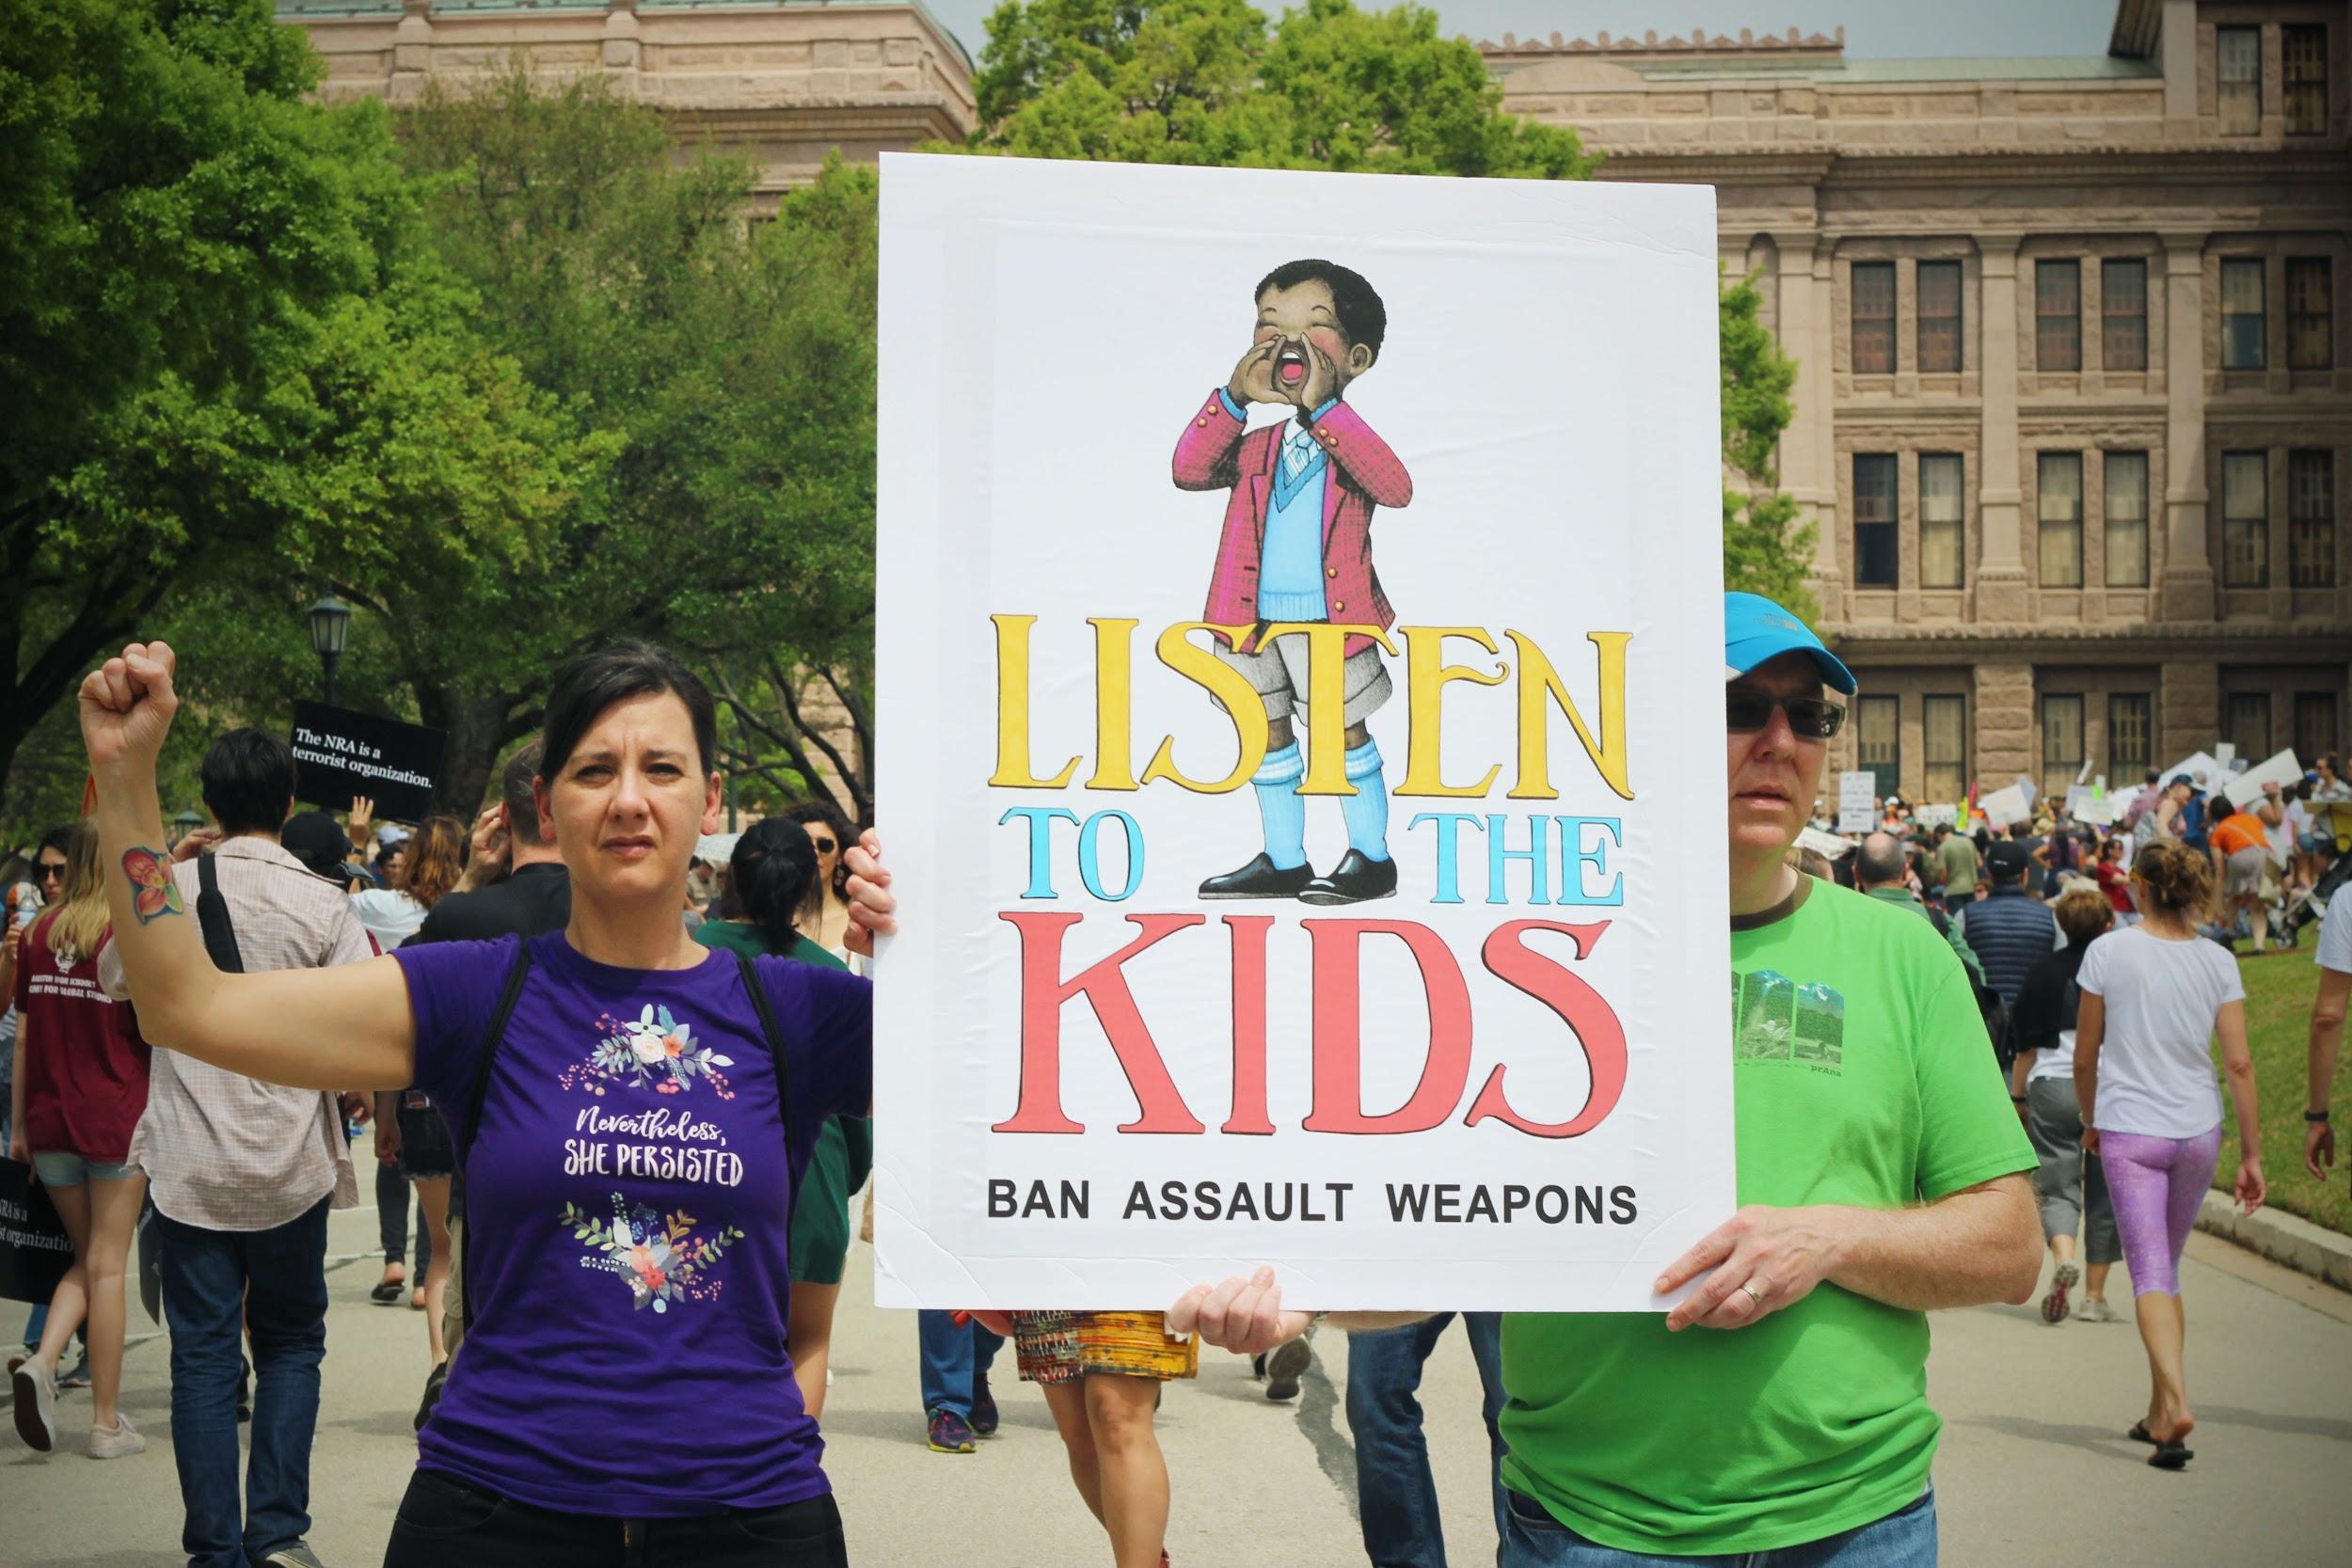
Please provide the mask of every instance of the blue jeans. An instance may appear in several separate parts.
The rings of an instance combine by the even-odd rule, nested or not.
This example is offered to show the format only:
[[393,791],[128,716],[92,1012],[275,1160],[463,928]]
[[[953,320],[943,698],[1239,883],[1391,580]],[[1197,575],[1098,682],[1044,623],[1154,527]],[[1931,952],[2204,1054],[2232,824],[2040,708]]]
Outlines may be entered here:
[[925,1309],[918,1313],[922,1398],[926,1414],[944,1407],[969,1421],[976,1382],[986,1375],[1004,1339],[975,1323],[957,1327],[949,1311]]
[[[1455,1314],[1447,1313],[1401,1328],[1349,1335],[1346,1411],[1355,1444],[1359,1514],[1365,1549],[1373,1568],[1445,1568],[1446,1560],[1438,1506],[1417,1396],[1424,1364]],[[1504,1530],[1504,1494],[1498,1473],[1504,1450],[1497,1420],[1504,1400],[1501,1369],[1501,1314],[1488,1312],[1460,1313],[1484,1387],[1483,1413],[1490,1442],[1493,1497],[1498,1534]]]
[[1508,1497],[1508,1524],[1497,1568],[1935,1568],[1937,1561],[1937,1523],[1931,1490],[1908,1506],[1876,1522],[1804,1544],[1760,1551],[1701,1557],[1673,1557],[1628,1551],[1596,1544],[1555,1520],[1539,1501],[1515,1493]]
[[[193,1568],[239,1568],[302,1539],[311,1524],[308,1510],[310,1456],[318,1408],[328,1297],[324,1273],[329,1197],[280,1227],[254,1232],[217,1231],[181,1224],[160,1212],[163,1304],[171,1338],[171,1430],[184,1512],[183,1544]],[[243,1522],[240,1528],[236,1403],[246,1332],[249,1331],[255,1380]]]

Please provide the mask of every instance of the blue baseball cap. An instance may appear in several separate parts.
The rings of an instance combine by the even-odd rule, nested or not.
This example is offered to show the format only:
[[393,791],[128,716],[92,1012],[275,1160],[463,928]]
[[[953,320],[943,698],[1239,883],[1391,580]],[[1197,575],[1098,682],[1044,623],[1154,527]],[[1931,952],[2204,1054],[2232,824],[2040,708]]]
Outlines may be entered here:
[[1797,616],[1773,601],[1756,594],[1730,591],[1725,594],[1725,680],[1729,682],[1783,654],[1799,651],[1812,654],[1828,687],[1844,695],[1854,695],[1858,683],[1851,672]]

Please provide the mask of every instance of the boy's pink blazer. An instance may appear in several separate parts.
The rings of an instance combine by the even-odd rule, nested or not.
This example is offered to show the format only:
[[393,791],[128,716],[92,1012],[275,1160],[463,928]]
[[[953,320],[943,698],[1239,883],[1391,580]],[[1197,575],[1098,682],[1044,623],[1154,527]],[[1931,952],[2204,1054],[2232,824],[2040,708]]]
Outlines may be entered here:
[[[1217,625],[1255,624],[1264,523],[1279,452],[1282,427],[1269,427],[1248,434],[1214,389],[1179,437],[1172,463],[1174,484],[1184,490],[1231,489],[1222,533],[1203,619]],[[1323,554],[1327,615],[1333,622],[1391,626],[1394,615],[1373,567],[1369,531],[1375,506],[1404,507],[1411,500],[1412,481],[1391,450],[1346,404],[1339,403],[1311,429],[1328,455],[1325,490]],[[1346,641],[1349,656],[1375,644],[1359,633]],[[1254,651],[1257,639],[1253,631],[1239,651]]]

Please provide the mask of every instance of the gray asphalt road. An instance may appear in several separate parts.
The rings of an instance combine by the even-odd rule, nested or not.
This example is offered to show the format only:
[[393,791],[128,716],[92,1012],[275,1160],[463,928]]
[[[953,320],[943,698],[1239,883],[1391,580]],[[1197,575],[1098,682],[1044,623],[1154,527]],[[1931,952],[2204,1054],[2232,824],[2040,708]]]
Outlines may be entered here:
[[[2145,1403],[2144,1359],[2129,1324],[2044,1326],[2029,1308],[1979,1308],[1936,1318],[1931,1394],[1948,1421],[1936,1476],[1947,1565],[2114,1563],[2131,1568],[2338,1565],[2352,1556],[2352,1299],[2201,1235],[2184,1266],[2200,1458],[2183,1476],[2151,1471],[2122,1434]],[[1004,1429],[974,1456],[936,1456],[922,1444],[913,1317],[870,1307],[868,1258],[854,1252],[836,1341],[837,1378],[825,1421],[829,1463],[859,1563],[890,1568],[1092,1568],[1107,1560],[1100,1536],[1066,1481],[1058,1442],[1036,1392],[999,1375]],[[1354,1516],[1352,1454],[1342,1407],[1345,1342],[1329,1334],[1296,1404],[1269,1406],[1240,1360],[1211,1352],[1199,1382],[1170,1388],[1161,1424],[1176,1483],[1170,1547],[1178,1568],[1355,1568],[1364,1562]],[[314,1545],[330,1568],[377,1563],[414,1449],[408,1420],[425,1365],[421,1318],[367,1303],[377,1264],[364,1256],[333,1273],[326,1386],[313,1475]],[[167,1343],[158,1337],[127,1354],[125,1408],[153,1441],[146,1455],[100,1465],[72,1452],[36,1456],[0,1428],[0,1564],[26,1568],[177,1568],[178,1502],[168,1434]],[[1431,1362],[1423,1397],[1454,1564],[1492,1561],[1474,1368],[1457,1331]],[[371,1248],[373,1215],[335,1215],[331,1243],[339,1253]],[[87,1412],[87,1396],[68,1396],[68,1421]]]

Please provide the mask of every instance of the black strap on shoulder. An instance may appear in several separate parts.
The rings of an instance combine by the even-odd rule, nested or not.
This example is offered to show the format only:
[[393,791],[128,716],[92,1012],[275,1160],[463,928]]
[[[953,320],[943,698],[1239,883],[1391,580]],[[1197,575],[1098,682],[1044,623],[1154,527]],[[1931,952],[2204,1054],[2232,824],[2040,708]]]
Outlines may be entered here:
[[744,985],[750,995],[773,1062],[779,1115],[788,1148],[791,1129],[791,1105],[790,1078],[783,1035],[775,1018],[771,998],[758,975],[755,959],[748,954],[737,949],[736,956]]
[[[451,1130],[457,1168],[455,1187],[462,1188],[467,1159],[478,1130],[495,1061],[531,967],[531,937],[518,937],[518,950],[479,1050],[477,1069],[469,1090],[462,1134],[455,1126]],[[461,1317],[466,1330],[470,1333],[476,1319],[478,1294],[472,1276],[471,1262],[479,1247],[469,1234],[459,1251]]]
[[216,862],[212,854],[202,854],[198,859],[199,889],[197,911],[205,946],[215,968],[224,973],[243,973],[242,959],[230,922],[227,904],[219,890]]
[[495,1061],[531,966],[530,937],[519,938],[517,955],[507,975],[501,998],[488,1024],[477,1053],[477,1069],[469,1086],[463,1136],[456,1148],[461,1165],[478,1130]]

